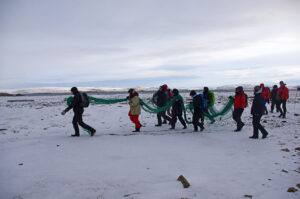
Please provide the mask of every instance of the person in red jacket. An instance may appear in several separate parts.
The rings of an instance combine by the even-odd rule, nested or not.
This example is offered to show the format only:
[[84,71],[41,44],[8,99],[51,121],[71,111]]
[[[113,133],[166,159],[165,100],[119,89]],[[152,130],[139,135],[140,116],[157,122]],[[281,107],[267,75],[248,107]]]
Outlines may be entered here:
[[243,90],[243,88],[244,87],[240,86],[236,88],[234,100],[234,109],[232,117],[236,121],[237,125],[237,130],[236,128],[235,132],[241,131],[244,125],[244,124],[241,119],[241,117],[245,107],[246,107],[246,96]]
[[[289,90],[286,86],[286,84],[282,81],[280,81],[280,86],[277,91],[277,95],[276,98],[278,103],[277,104],[277,108],[280,112],[279,118],[280,117],[281,117],[285,118],[286,116],[286,111],[287,113],[286,106],[286,102],[289,97]],[[283,111],[281,108],[281,103],[282,105]]]
[[270,92],[268,88],[263,85],[265,84],[261,83],[260,86],[262,89],[262,95],[264,99],[264,103],[265,111],[264,111],[267,116],[268,113],[268,109],[267,111],[266,103],[269,102],[270,98]]

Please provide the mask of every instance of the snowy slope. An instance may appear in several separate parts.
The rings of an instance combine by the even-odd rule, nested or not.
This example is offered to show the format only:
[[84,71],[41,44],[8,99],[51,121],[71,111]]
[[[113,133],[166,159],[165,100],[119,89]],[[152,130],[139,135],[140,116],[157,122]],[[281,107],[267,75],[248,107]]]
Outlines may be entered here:
[[[278,112],[263,117],[263,122],[270,135],[267,139],[252,140],[248,138],[252,133],[251,119],[248,106],[243,115],[243,121],[247,124],[241,133],[233,132],[235,125],[229,115],[214,124],[210,124],[206,120],[204,132],[192,132],[192,126],[182,131],[181,123],[177,123],[176,130],[170,130],[168,125],[161,127],[153,127],[156,123],[156,115],[143,112],[140,118],[143,126],[140,133],[134,135],[131,131],[135,128],[127,116],[129,107],[126,103],[110,105],[93,105],[84,112],[84,121],[97,129],[96,135],[91,137],[81,130],[81,137],[75,138],[69,136],[73,133],[72,123],[72,110],[64,116],[59,115],[65,107],[64,96],[39,97],[37,96],[17,98],[13,97],[0,97],[0,163],[0,198],[49,198],[77,198],[118,199],[122,198],[149,199],[204,198],[208,199],[227,198],[245,198],[245,194],[259,199],[272,198],[276,199],[287,198],[295,199],[300,197],[299,193],[288,193],[287,189],[300,183],[300,153],[293,149],[300,146],[300,117],[295,115],[300,113],[299,101],[295,104],[295,93],[292,93],[288,106],[287,120],[278,118]],[[217,108],[221,107],[231,93],[221,93],[216,93]],[[185,190],[177,179],[180,174],[185,176],[192,186]],[[35,102],[6,102],[13,99],[29,99]],[[141,98],[145,99],[150,98],[151,94],[141,94]],[[123,95],[112,95],[111,98],[123,98]],[[288,147],[290,152],[280,151]],[[182,95],[187,99],[188,93]],[[108,97],[99,95],[94,97]]]

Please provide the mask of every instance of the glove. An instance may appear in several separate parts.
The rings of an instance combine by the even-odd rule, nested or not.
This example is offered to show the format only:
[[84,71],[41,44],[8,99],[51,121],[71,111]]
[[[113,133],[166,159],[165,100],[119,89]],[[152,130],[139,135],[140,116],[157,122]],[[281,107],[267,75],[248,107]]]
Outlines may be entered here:
[[62,115],[65,115],[66,113],[65,109],[64,111],[61,112]]
[[128,96],[126,97],[127,101],[130,97]]

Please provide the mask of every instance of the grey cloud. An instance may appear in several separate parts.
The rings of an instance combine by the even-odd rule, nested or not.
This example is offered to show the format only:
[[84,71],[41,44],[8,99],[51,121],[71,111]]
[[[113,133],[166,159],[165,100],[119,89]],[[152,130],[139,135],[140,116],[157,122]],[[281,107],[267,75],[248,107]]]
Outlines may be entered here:
[[[94,78],[94,76],[103,74],[113,79],[118,79],[121,72],[125,77],[130,75],[133,79],[139,76],[141,70],[147,71],[160,69],[172,71],[191,71],[206,70],[212,73],[216,70],[245,69],[250,67],[279,65],[276,60],[282,65],[299,65],[300,61],[294,56],[290,54],[256,56],[248,58],[228,60],[220,59],[213,54],[233,49],[237,50],[246,47],[250,47],[256,42],[286,34],[299,39],[300,31],[299,13],[300,3],[296,0],[263,0],[245,1],[231,0],[227,1],[177,0],[162,1],[134,0],[125,1],[121,0],[61,1],[41,1],[37,0],[19,1],[1,0],[0,5],[0,81],[4,82],[7,78],[27,80],[44,81],[52,79],[58,73],[69,80],[77,74],[82,79]],[[271,56],[275,56],[273,61]]]

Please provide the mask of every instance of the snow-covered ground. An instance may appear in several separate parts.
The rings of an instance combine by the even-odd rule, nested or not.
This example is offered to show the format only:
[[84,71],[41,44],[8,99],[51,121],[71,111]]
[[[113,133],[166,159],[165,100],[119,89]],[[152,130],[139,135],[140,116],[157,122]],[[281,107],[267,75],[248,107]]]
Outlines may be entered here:
[[[81,137],[69,137],[73,134],[72,119],[73,115],[72,110],[63,117],[60,113],[66,106],[64,100],[67,96],[0,97],[0,199],[11,199],[44,198],[51,199],[67,198],[78,199],[127,199],[196,199],[200,198],[211,199],[223,199],[256,198],[265,199],[300,198],[300,192],[288,193],[287,189],[300,183],[300,152],[294,149],[300,146],[300,109],[299,100],[295,104],[295,92],[291,92],[291,98],[287,105],[288,111],[286,120],[278,118],[279,113],[271,113],[261,119],[270,136],[266,139],[253,140],[248,138],[253,133],[248,106],[243,115],[243,120],[246,124],[242,131],[238,133],[234,132],[235,124],[230,114],[213,125],[206,121],[204,131],[194,133],[191,124],[188,129],[183,130],[181,124],[177,123],[176,130],[169,130],[169,126],[155,127],[157,121],[156,115],[147,113],[143,111],[140,119],[143,125],[140,133],[133,134],[134,126],[129,120],[128,115],[129,106],[125,103],[109,105],[92,105],[84,111],[84,121],[98,130],[93,138],[81,130]],[[215,92],[218,109],[226,102],[230,92]],[[191,185],[187,190],[177,181],[178,175],[184,175]],[[102,95],[93,97],[125,98],[125,94]],[[7,102],[14,99],[26,99],[35,101],[19,102]],[[140,94],[141,98],[145,99],[150,98],[151,94]],[[183,93],[184,98],[188,99],[188,93]],[[287,148],[289,152],[281,151]]]

